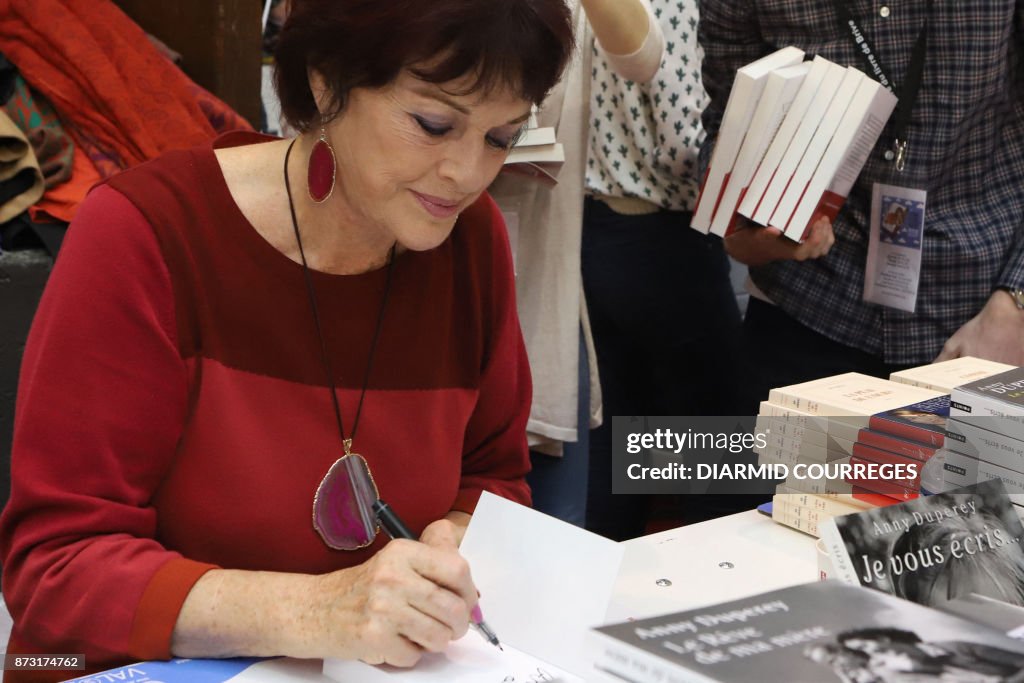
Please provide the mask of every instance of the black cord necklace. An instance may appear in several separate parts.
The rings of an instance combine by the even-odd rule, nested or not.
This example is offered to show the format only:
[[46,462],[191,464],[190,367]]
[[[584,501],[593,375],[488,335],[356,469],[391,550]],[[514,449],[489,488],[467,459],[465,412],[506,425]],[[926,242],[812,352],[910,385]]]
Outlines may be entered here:
[[[304,250],[295,210],[288,172],[288,160],[297,139],[291,142],[286,152],[284,164],[284,178],[292,224],[301,259],[309,303],[320,347],[322,364],[331,399],[344,454],[328,473],[314,497],[314,526],[324,539],[328,546],[338,549],[356,549],[348,544],[329,537],[317,522],[318,509],[321,499],[320,493],[340,462],[347,457],[362,457],[352,452],[351,447],[356,434],[381,329],[392,280],[397,242],[389,250],[385,285],[368,356],[367,363],[350,437],[346,437],[333,374],[327,351],[314,287]],[[372,536],[366,543],[372,542]]]

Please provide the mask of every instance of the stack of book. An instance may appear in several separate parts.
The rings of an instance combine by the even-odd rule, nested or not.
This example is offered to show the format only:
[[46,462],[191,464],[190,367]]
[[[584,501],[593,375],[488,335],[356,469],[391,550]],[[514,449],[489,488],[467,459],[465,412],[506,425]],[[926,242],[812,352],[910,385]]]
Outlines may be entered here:
[[595,667],[615,680],[693,682],[832,681],[878,683],[893,681],[1024,681],[1024,551],[1024,528],[1010,509],[1000,482],[991,481],[968,488],[833,518],[822,524],[822,541],[831,559],[833,580],[794,586],[715,605],[594,628],[589,635]]
[[1014,368],[1004,372],[955,387],[952,392],[950,403],[950,418],[946,425],[944,474],[947,485],[955,487],[997,478],[1002,480],[1014,503],[1024,507],[1024,368]]
[[805,493],[782,484],[778,486],[777,492],[772,498],[772,519],[778,523],[810,535],[816,538],[820,537],[819,525],[833,517],[857,513],[874,506],[876,504],[854,497],[850,494],[840,494],[820,495]]
[[[797,465],[854,463],[907,464],[921,461],[923,446],[904,445],[882,415],[907,405],[943,396],[939,392],[855,373],[844,374],[771,390],[768,401],[761,404],[757,430],[767,433],[767,447],[758,451],[759,463],[785,463],[791,474],[780,486],[773,500],[773,520],[817,536],[817,524],[831,516],[849,513],[869,507],[885,506],[918,496],[919,479],[902,481],[859,477],[824,477],[815,479],[798,475]],[[879,442],[862,442],[862,434],[874,430],[895,443],[888,445],[895,450],[879,447]],[[911,454],[918,454],[919,460],[913,460]]]
[[[766,447],[758,449],[759,463],[783,463],[790,467],[790,477],[780,486],[773,500],[773,520],[818,537],[818,524],[834,516],[909,500],[925,495],[997,478],[1002,480],[1018,512],[1024,517],[1024,369],[974,358],[962,358],[894,373],[889,381],[850,373],[773,390],[768,401],[762,403],[756,429],[767,434]],[[795,464],[836,463],[901,466],[907,477],[798,478],[792,473]],[[935,458],[932,469],[925,468]]]
[[1024,530],[1000,480],[989,481],[920,498],[897,505],[829,519],[821,525],[821,537],[831,561],[830,578],[883,591],[924,604],[935,605],[970,592],[1020,605],[1024,603]]
[[557,176],[566,159],[563,145],[556,140],[555,128],[539,126],[535,108],[528,121],[526,128],[509,153],[504,163],[503,172],[524,175],[548,185],[557,185]]
[[739,69],[730,92],[717,141],[701,189],[691,226],[702,232],[724,236],[736,229],[739,215],[761,225],[774,227],[793,240],[802,241],[820,216],[834,220],[898,101],[891,91],[853,67],[842,67],[819,56],[803,63],[803,52],[790,46]]
[[589,634],[591,659],[596,670],[587,680],[677,683],[854,682],[939,681],[1020,681],[1024,675],[1024,643],[1007,635],[1007,624],[1019,623],[1019,610],[991,600],[996,610],[975,599],[965,604],[959,601],[946,610],[921,605],[877,591],[832,581],[793,586],[714,605],[594,628]]
[[969,356],[964,356],[955,359],[929,364],[892,373],[890,379],[897,382],[936,390],[948,394],[956,387],[1014,369],[1012,365]]
[[945,436],[945,425],[949,410],[949,394],[942,394],[932,398],[873,415],[869,418],[867,427],[860,430],[854,449],[855,462],[881,463],[913,465],[918,475],[908,480],[879,480],[867,481],[864,485],[872,490],[901,501],[914,499],[921,493],[935,493],[922,486],[921,474],[926,463],[942,449]]

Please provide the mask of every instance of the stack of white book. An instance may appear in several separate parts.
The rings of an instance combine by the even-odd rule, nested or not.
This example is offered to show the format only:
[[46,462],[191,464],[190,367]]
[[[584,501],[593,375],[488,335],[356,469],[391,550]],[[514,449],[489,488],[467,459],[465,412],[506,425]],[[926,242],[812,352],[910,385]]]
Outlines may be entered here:
[[951,393],[949,419],[946,425],[944,476],[946,487],[964,486],[994,478],[1000,478],[1015,504],[1024,506],[1024,368],[1013,367],[1007,371],[970,381],[954,388]]
[[[846,373],[809,382],[772,389],[768,401],[762,402],[757,420],[757,431],[766,434],[766,447],[756,449],[762,464],[782,463],[788,466],[789,476],[778,489],[773,501],[772,517],[775,521],[812,535],[818,536],[818,524],[829,517],[850,513],[863,508],[890,505],[917,494],[897,485],[879,487],[879,482],[862,478],[812,477],[813,465],[839,465],[845,463],[881,461],[865,451],[861,436],[868,426],[876,424],[872,415],[940,396],[942,392],[855,373]],[[884,462],[907,460],[896,454],[890,454]]]
[[764,226],[772,226],[794,241],[802,241],[819,217],[835,218],[896,105],[896,97],[881,84],[852,67],[842,67],[819,56],[805,63],[803,51],[789,46],[739,69],[728,99],[718,137],[701,190],[691,226],[700,231],[725,236],[735,230],[740,216]]
[[549,185],[556,185],[558,173],[565,161],[565,152],[562,144],[557,142],[555,128],[538,126],[535,110],[531,115],[525,130],[508,155],[505,161],[503,172],[525,175]]
[[962,356],[957,358],[928,364],[891,373],[889,379],[901,383],[932,389],[946,393],[950,393],[957,387],[1014,369],[1017,366],[970,356]]

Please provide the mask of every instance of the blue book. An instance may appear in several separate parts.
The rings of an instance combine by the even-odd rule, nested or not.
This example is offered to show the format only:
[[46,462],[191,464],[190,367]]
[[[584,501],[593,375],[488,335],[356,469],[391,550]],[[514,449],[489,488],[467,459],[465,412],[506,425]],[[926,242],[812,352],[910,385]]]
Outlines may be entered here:
[[230,680],[246,669],[264,660],[263,658],[234,658],[232,659],[173,659],[169,661],[151,661],[132,664],[99,673],[72,679],[65,683],[96,683],[110,681],[159,681],[163,683],[223,683]]

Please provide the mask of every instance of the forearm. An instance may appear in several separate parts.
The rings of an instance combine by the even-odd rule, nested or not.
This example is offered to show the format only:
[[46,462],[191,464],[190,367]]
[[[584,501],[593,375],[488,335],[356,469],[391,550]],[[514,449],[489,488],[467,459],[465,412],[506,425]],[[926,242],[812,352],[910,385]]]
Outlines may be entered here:
[[611,54],[622,55],[632,54],[642,47],[648,34],[650,23],[647,12],[640,0],[580,0],[596,37],[603,48]]
[[317,576],[284,573],[217,569],[209,571],[196,582],[183,604],[172,634],[171,654],[178,657],[287,656],[303,658],[323,657],[324,653],[318,639],[322,637],[322,629],[316,627],[313,606],[319,593]]
[[186,657],[283,656],[299,658],[321,658],[360,659],[374,664],[413,665],[425,651],[438,652],[467,631],[470,611],[478,595],[467,564],[457,551],[458,523],[468,522],[464,514],[454,514],[455,521],[440,521],[427,526],[419,542],[402,539],[391,541],[363,564],[321,575],[213,569],[196,582],[182,606],[171,639],[171,655]]

